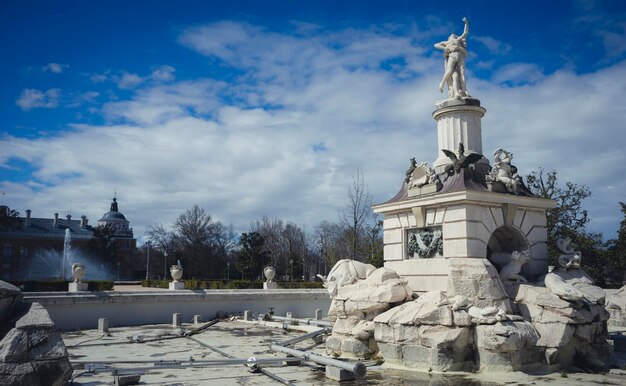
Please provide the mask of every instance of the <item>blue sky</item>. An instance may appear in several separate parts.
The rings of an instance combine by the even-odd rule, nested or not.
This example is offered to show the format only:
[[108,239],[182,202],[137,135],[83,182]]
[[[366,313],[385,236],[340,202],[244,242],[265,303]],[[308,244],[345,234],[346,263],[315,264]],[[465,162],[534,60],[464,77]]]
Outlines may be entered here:
[[117,189],[120,205],[141,239],[145,228],[156,220],[168,224],[181,212],[196,203],[242,232],[261,215],[277,216],[311,228],[323,219],[336,220],[354,169],[361,168],[376,203],[395,195],[411,156],[431,163],[437,156],[436,124],[431,118],[443,65],[440,52],[432,48],[433,44],[462,29],[462,16],[470,18],[468,88],[488,111],[483,121],[483,149],[488,158],[497,147],[511,150],[522,175],[541,166],[559,173],[560,180],[588,185],[594,195],[585,204],[592,218],[591,229],[613,238],[621,217],[617,201],[624,201],[624,136],[626,75],[626,5],[621,1],[550,1],[502,2],[354,1],[238,1],[224,2],[192,1],[0,1],[0,48],[4,53],[0,62],[0,190],[6,191],[3,202],[22,212],[30,207],[35,217],[50,217],[55,212],[99,219]]

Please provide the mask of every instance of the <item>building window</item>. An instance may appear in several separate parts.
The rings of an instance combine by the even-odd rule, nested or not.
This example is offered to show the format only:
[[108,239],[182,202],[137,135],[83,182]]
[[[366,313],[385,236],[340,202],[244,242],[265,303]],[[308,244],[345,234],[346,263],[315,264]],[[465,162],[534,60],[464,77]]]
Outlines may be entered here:
[[10,243],[6,243],[4,244],[3,253],[4,257],[11,257],[12,255],[12,246]]
[[25,257],[29,256],[28,255],[28,248],[22,246],[21,248],[20,246],[20,256]]

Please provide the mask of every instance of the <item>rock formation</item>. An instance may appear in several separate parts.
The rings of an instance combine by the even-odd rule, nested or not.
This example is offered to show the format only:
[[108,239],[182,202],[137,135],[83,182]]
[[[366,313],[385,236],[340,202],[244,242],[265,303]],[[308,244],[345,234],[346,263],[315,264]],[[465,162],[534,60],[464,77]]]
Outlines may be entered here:
[[406,280],[400,278],[395,271],[385,268],[379,268],[371,273],[366,279],[359,280],[353,284],[345,285],[337,288],[336,295],[331,298],[331,305],[328,314],[329,318],[335,321],[331,336],[326,341],[327,354],[364,358],[370,357],[378,351],[374,336],[374,318],[396,305],[411,299],[412,290],[408,286]]
[[21,293],[18,288],[8,283],[0,281],[0,384],[7,386],[65,385],[71,376],[72,370],[66,348],[47,311],[39,303],[22,303],[21,298]]

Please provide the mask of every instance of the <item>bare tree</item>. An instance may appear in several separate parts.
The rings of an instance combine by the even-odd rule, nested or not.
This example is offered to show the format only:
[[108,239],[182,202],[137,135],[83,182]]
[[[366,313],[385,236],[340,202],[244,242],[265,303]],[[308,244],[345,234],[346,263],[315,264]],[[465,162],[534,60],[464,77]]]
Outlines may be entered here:
[[346,208],[341,212],[340,217],[341,223],[346,226],[349,232],[351,247],[351,258],[355,260],[364,260],[363,256],[359,253],[359,238],[364,224],[371,213],[372,198],[365,183],[361,170],[357,168],[352,177],[352,183],[348,188]]

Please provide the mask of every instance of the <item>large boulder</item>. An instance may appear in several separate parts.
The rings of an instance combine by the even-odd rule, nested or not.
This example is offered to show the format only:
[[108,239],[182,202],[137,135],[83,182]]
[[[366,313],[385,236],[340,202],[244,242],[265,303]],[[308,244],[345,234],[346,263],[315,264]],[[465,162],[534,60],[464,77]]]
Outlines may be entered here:
[[606,304],[606,308],[610,314],[610,318],[608,322],[611,325],[621,327],[626,327],[626,286],[624,286],[615,293],[607,298]]
[[401,279],[395,271],[387,268],[379,268],[369,274],[366,279],[359,280],[352,284],[338,287],[336,294],[331,301],[331,306],[328,314],[330,319],[335,321],[332,334],[327,340],[326,345],[327,353],[331,355],[338,355],[361,358],[367,358],[377,353],[378,349],[374,337],[374,326],[373,319],[378,315],[396,305],[404,303],[412,298],[412,291],[405,279]]
[[7,283],[0,281],[0,304],[3,310],[11,310],[7,313],[0,313],[2,317],[0,321],[0,384],[10,386],[65,385],[71,376],[72,370],[66,348],[47,311],[39,303],[22,303],[19,289]]

